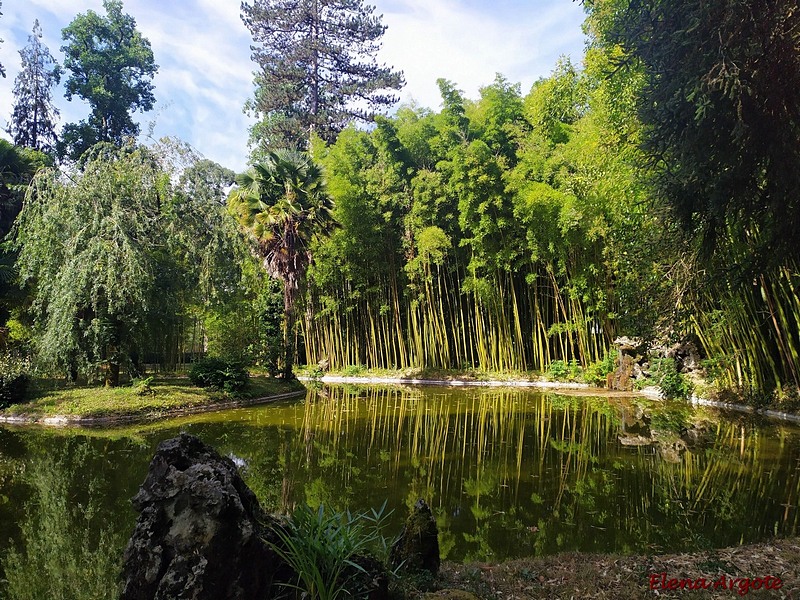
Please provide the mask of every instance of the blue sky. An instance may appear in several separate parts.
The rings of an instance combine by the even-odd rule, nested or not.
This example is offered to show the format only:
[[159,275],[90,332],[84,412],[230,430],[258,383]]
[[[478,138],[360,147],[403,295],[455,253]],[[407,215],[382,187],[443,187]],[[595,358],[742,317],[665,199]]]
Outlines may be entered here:
[[[379,61],[403,71],[407,83],[401,95],[401,102],[416,101],[419,105],[439,109],[439,98],[435,80],[441,76],[455,82],[468,98],[477,97],[479,87],[491,83],[498,72],[521,85],[524,94],[537,79],[550,73],[559,55],[568,55],[579,64],[585,41],[581,30],[583,12],[580,4],[571,0],[375,0],[376,11],[387,26]],[[156,107],[152,112],[137,115],[144,136],[152,122],[154,137],[175,136],[193,145],[203,155],[239,172],[246,167],[248,128],[252,121],[242,112],[243,103],[252,93],[252,73],[255,67],[250,58],[251,37],[239,18],[239,0],[124,0],[124,11],[134,17],[141,32],[150,40],[159,70],[155,80]],[[2,0],[0,60],[7,70],[7,77],[0,80],[0,127],[5,127],[11,114],[13,82],[20,68],[18,51],[26,44],[36,17],[43,28],[43,41],[60,62],[61,31],[76,15],[90,9],[103,14],[102,0]],[[76,97],[69,103],[60,89],[54,91],[55,102],[61,113],[59,124],[77,121],[87,116],[89,107]]]

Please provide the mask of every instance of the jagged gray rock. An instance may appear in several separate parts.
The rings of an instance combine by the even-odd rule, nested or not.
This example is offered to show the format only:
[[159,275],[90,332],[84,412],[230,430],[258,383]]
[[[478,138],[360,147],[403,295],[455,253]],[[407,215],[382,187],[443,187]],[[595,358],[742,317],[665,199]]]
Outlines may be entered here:
[[139,514],[135,529],[124,554],[122,600],[201,600],[265,598],[273,597],[276,585],[291,575],[286,566],[263,539],[271,534],[268,524],[275,519],[264,514],[255,496],[241,478],[234,463],[194,436],[184,434],[161,443],[151,463],[147,477],[132,502]]

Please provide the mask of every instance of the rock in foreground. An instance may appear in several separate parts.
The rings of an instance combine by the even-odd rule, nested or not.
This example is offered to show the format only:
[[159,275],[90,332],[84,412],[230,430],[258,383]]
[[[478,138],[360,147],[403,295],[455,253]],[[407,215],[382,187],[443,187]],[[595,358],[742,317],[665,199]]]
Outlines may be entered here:
[[285,565],[263,540],[266,531],[264,523],[270,520],[262,511],[256,498],[241,478],[233,462],[193,436],[183,434],[161,443],[151,463],[147,478],[132,503],[140,515],[124,555],[122,600],[148,600],[268,598],[273,585],[287,577]]

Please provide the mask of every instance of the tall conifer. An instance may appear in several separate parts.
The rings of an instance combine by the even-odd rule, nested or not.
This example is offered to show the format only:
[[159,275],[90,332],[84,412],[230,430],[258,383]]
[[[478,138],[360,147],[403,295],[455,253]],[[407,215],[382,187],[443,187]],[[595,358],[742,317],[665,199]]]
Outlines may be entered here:
[[15,99],[9,129],[15,144],[43,151],[49,150],[56,143],[55,122],[59,112],[52,103],[51,88],[60,82],[61,69],[49,50],[41,41],[42,33],[38,20],[35,20],[31,34],[28,39],[28,45],[20,51],[22,69],[15,79],[14,94]]
[[258,117],[260,121],[251,129],[251,143],[257,152],[282,146],[305,147],[311,131],[330,142],[352,120],[370,121],[381,109],[393,104],[398,99],[388,90],[399,90],[404,83],[402,74],[376,62],[376,54],[380,47],[379,40],[387,28],[374,13],[374,7],[357,0],[255,0],[242,4],[242,19],[254,38],[252,59],[260,66],[255,77],[256,94],[246,105],[246,110]]

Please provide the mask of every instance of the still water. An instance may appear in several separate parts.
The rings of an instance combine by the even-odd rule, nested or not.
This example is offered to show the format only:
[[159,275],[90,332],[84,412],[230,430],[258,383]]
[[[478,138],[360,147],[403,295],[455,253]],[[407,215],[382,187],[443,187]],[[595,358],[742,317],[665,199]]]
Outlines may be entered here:
[[398,532],[410,506],[420,497],[430,502],[439,526],[442,555],[451,560],[493,560],[571,550],[624,553],[682,551],[739,544],[797,533],[800,484],[800,427],[738,414],[639,399],[570,396],[513,389],[334,386],[309,392],[305,399],[131,427],[88,431],[0,427],[0,573],[9,581],[0,588],[9,598],[50,597],[53,585],[61,586],[60,598],[104,598],[114,586],[119,558],[136,519],[129,502],[143,480],[157,443],[184,430],[198,436],[225,454],[242,460],[244,477],[266,508],[282,512],[301,502],[357,511],[386,504],[393,511],[391,529]]

